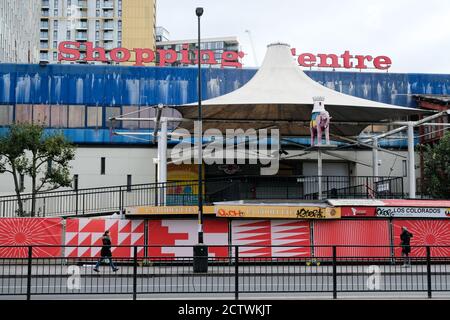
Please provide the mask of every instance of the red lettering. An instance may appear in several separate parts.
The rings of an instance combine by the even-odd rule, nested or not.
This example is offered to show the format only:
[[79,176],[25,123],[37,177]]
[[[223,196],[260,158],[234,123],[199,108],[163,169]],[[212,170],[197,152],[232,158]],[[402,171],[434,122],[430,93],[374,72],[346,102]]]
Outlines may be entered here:
[[349,60],[353,58],[352,54],[351,56],[348,50],[347,50],[340,56],[343,60],[343,67],[347,69],[349,69],[353,67],[353,63]]
[[[159,55],[159,64],[160,66],[164,66],[167,63],[172,64],[170,63],[174,63],[177,59],[177,53],[175,50],[171,49],[166,50],[160,49],[161,50],[157,50]],[[169,58],[168,56],[169,54]]]
[[[108,60],[106,57],[105,49],[100,47],[93,48],[93,43],[91,42],[86,42],[86,56],[85,61],[96,61],[107,62]],[[94,57],[94,53],[98,53],[98,57]]]
[[181,63],[184,64],[192,64],[192,62],[189,58],[189,45],[187,44],[183,44],[182,47],[181,55],[182,57]]
[[303,66],[304,67],[310,67],[314,66],[316,62],[316,58],[313,54],[309,53],[304,53],[300,55],[299,54],[298,61],[299,65]]
[[58,61],[76,61],[80,59],[80,53],[78,49],[71,48],[68,46],[73,46],[76,48],[80,48],[80,43],[78,42],[68,41],[64,41],[59,43],[58,48],[59,53],[58,56]]
[[356,55],[355,58],[357,59],[358,63],[355,67],[355,68],[362,69],[367,69],[367,65],[366,67],[364,60],[370,61],[369,62],[373,60],[372,56],[368,55],[366,56],[360,55]]
[[[201,63],[208,64],[216,64],[218,63],[216,59],[215,58],[214,52],[210,50],[202,50],[201,53]],[[195,61],[198,62],[198,51],[195,51]],[[208,60],[205,60],[205,55],[206,55]]]
[[143,66],[145,62],[146,63],[149,63],[153,61],[155,57],[154,51],[150,49],[136,48],[132,49],[135,51],[136,59],[135,66]]
[[222,59],[221,68],[229,66],[238,68],[242,68],[242,64],[239,62],[239,58],[243,58],[245,54],[242,52],[227,51],[222,54]]
[[[319,60],[320,58],[320,65],[319,63],[318,67],[324,67],[339,68],[341,67],[338,62],[338,56],[334,54],[318,54]],[[331,59],[331,63],[330,64],[328,63],[327,62],[328,59]]]
[[[129,50],[125,48],[116,48],[112,50],[111,49],[110,55],[111,59],[116,62],[124,62],[129,60],[131,55]],[[120,57],[119,58],[118,53],[122,53],[122,57]]]
[[374,59],[374,66],[376,69],[385,70],[389,69],[392,63],[391,59],[389,57],[385,56],[379,56]]

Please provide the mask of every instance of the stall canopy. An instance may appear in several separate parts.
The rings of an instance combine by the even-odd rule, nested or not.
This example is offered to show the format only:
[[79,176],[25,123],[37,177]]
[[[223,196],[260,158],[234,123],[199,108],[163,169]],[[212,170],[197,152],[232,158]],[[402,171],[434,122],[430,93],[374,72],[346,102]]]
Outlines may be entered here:
[[[341,135],[353,136],[357,135],[370,123],[397,119],[402,116],[418,114],[424,112],[417,109],[385,104],[344,94],[328,88],[316,82],[307,76],[296,63],[291,53],[289,45],[281,43],[269,44],[262,66],[250,81],[240,88],[228,94],[211,99],[202,102],[203,130],[214,128],[223,130],[229,128],[256,129],[273,126],[279,127],[282,135],[308,135],[309,131],[307,122],[310,118],[313,105],[313,97],[320,96],[325,98],[325,107],[332,117],[331,121],[330,132]],[[185,118],[196,120],[198,113],[197,102],[177,107]],[[193,122],[183,122],[182,127],[192,130]]]

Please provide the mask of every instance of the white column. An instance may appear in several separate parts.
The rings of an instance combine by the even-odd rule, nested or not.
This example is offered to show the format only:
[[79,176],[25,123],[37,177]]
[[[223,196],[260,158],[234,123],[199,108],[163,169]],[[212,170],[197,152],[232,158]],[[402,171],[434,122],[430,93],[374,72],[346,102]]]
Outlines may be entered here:
[[[158,135],[158,160],[159,158],[158,167],[158,183],[167,183],[167,120],[165,117],[161,119],[161,129]],[[160,189],[162,193],[161,195],[162,205],[166,204],[166,189]]]
[[408,122],[408,170],[409,192],[409,197],[412,198],[416,198],[416,194],[415,167],[414,141],[414,127],[413,122]]
[[322,155],[320,147],[318,149],[318,199],[321,200],[322,200]]
[[378,180],[375,178],[379,176],[378,163],[379,160],[378,155],[378,141],[377,137],[374,137],[373,140],[372,158],[373,168],[373,175],[375,180]]

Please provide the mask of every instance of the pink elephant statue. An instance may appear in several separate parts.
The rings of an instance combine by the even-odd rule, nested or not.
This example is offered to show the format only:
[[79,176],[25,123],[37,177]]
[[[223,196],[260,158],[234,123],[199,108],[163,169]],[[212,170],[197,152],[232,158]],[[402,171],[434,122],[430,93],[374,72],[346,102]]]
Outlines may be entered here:
[[323,104],[324,98],[322,97],[314,97],[314,106],[311,117],[310,126],[311,142],[311,146],[314,146],[314,142],[316,135],[318,139],[317,145],[322,145],[322,133],[325,132],[326,140],[326,144],[328,145],[330,144],[329,135],[329,126],[331,118],[329,114],[325,109]]

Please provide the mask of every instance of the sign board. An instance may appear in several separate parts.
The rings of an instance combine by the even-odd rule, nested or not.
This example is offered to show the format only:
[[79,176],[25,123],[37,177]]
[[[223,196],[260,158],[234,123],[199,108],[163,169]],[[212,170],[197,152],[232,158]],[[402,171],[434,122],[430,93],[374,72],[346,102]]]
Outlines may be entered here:
[[450,208],[425,207],[377,207],[376,212],[376,217],[393,217],[422,218],[450,218]]
[[375,217],[376,215],[376,207],[352,206],[341,207],[341,216],[344,217]]
[[215,214],[220,217],[239,218],[277,218],[300,219],[336,219],[341,217],[341,208],[325,207],[327,208],[319,207],[308,207],[265,205],[215,205]]
[[[126,215],[191,215],[198,214],[198,206],[139,206],[137,207],[132,207],[126,208]],[[214,206],[203,206],[203,214],[214,214]]]

